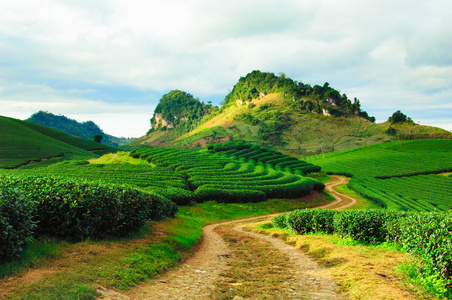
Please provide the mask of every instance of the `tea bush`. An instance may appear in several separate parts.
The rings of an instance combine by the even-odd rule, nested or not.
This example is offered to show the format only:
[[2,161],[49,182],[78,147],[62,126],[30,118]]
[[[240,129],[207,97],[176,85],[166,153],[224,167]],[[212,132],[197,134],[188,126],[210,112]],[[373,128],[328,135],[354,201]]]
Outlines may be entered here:
[[306,210],[289,212],[275,217],[272,222],[276,226],[282,228],[288,227],[299,233],[317,232],[321,231],[335,233],[368,243],[393,242],[401,245],[404,249],[418,258],[421,263],[420,273],[427,281],[447,283],[450,288],[452,281],[452,212],[445,213],[441,212],[422,213],[414,212],[401,212],[381,210],[374,210],[358,211],[354,210],[333,212],[333,211],[319,209],[317,210]]
[[36,226],[34,219],[35,212],[35,208],[32,202],[25,198],[23,194],[16,190],[6,186],[4,182],[0,180],[0,261],[4,261],[14,256],[22,251],[22,247],[26,244],[27,239],[31,237]]
[[97,239],[112,236],[122,236],[138,230],[150,219],[156,220],[166,217],[173,217],[177,211],[177,205],[160,196],[140,191],[128,186],[124,186],[64,179],[53,177],[39,177],[35,176],[23,177],[2,177],[2,183],[16,187],[27,198],[36,205],[36,219],[38,226],[35,233],[64,238],[71,238],[75,240],[80,240],[88,237]]

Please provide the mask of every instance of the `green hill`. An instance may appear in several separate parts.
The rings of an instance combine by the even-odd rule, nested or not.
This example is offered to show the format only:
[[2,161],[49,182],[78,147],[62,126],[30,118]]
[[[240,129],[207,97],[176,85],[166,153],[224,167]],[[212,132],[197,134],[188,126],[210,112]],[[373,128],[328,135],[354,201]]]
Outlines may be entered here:
[[115,151],[114,148],[91,141],[67,135],[56,130],[32,123],[11,118],[0,116],[0,168],[16,168],[34,162],[41,162],[49,160],[53,162],[69,159],[86,159],[95,158],[102,154]]
[[26,121],[48,127],[76,137],[80,137],[87,140],[93,141],[93,135],[103,135],[102,143],[112,147],[116,147],[124,145],[128,145],[131,141],[131,139],[115,137],[104,133],[94,122],[88,121],[81,123],[62,115],[55,115],[48,112],[40,111],[29,117]]
[[[345,95],[326,84],[313,86],[295,81],[282,75],[277,76],[272,73],[254,71],[242,77],[227,96],[221,108],[196,114],[203,105],[191,96],[190,100],[184,103],[184,115],[165,114],[160,110],[156,111],[151,121],[153,127],[148,134],[134,141],[134,145],[141,144],[155,146],[190,148],[204,147],[208,144],[230,141],[245,141],[264,146],[269,146],[283,152],[306,156],[335,151],[361,146],[393,141],[432,138],[452,138],[452,133],[439,128],[418,125],[412,122],[374,124],[375,119],[362,110],[358,99],[351,100]],[[168,103],[165,95],[158,106]],[[164,126],[176,122],[177,126]]]

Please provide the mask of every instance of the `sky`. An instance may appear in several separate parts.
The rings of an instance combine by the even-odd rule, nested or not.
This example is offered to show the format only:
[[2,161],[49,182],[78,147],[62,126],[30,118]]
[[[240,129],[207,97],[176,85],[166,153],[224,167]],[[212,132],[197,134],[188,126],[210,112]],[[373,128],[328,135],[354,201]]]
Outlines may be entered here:
[[129,1],[111,0],[0,0],[0,115],[23,119],[40,110],[82,121],[92,120],[109,134],[121,137],[140,137],[149,130],[152,114],[161,97],[173,89],[184,90],[202,101],[218,105],[232,89],[239,79],[254,70],[283,74],[295,80],[313,85],[327,82],[350,99],[358,98],[363,109],[380,122],[385,121],[398,109],[418,123],[452,130],[452,2],[448,0],[411,1],[363,0],[259,0],[133,0]]

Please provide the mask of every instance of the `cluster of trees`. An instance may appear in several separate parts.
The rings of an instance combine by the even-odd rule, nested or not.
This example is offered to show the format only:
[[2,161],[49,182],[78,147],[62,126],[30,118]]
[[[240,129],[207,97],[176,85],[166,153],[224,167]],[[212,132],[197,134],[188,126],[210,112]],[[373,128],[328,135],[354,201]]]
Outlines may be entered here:
[[[196,99],[189,93],[179,90],[172,90],[161,98],[159,103],[156,108],[153,116],[150,121],[152,127],[150,131],[151,132],[155,130],[165,130],[169,127],[176,129],[183,132],[187,132],[195,128],[203,117],[209,115],[218,110],[218,108],[213,106],[211,103],[205,104]],[[158,113],[161,118],[167,122],[166,127],[155,117]]]
[[395,111],[392,116],[388,118],[388,121],[393,124],[398,123],[404,123],[406,122],[413,123],[412,119],[409,117],[408,117],[399,110]]
[[88,121],[80,123],[63,115],[57,115],[50,113],[46,111],[39,111],[39,112],[32,114],[26,121],[52,128],[66,133],[74,136],[78,136],[87,139],[92,139],[92,136],[96,134],[104,135],[104,133],[94,122]]
[[352,103],[345,93],[341,95],[339,91],[332,88],[327,81],[323,86],[306,84],[291,79],[282,74],[279,77],[272,73],[255,70],[250,73],[245,77],[241,77],[230,93],[226,96],[225,100],[224,107],[235,105],[237,100],[247,102],[264,95],[272,93],[282,93],[285,97],[294,101],[298,109],[302,111],[322,113],[324,108],[332,115],[339,116],[358,115],[375,123],[375,118],[368,115],[367,112],[361,110],[360,101],[355,97]]

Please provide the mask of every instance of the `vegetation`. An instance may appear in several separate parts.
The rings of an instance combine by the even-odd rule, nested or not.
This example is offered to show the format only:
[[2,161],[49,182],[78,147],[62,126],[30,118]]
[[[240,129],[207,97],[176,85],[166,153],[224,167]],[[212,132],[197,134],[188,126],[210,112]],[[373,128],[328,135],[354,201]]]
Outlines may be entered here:
[[159,103],[154,111],[154,115],[151,120],[151,124],[152,128],[150,132],[157,130],[178,129],[179,134],[185,133],[193,129],[204,116],[213,113],[217,109],[210,104],[205,104],[196,99],[190,94],[186,92],[178,90],[173,90],[162,96]]
[[248,163],[255,164],[260,162],[270,166],[279,171],[284,171],[300,175],[316,172],[318,172],[322,169],[320,167],[281,153],[270,148],[251,144],[244,142],[230,142],[228,143],[209,145],[207,148],[213,152],[226,156],[233,157]]
[[40,111],[30,116],[26,121],[37,124],[60,131],[69,135],[87,140],[93,140],[94,135],[99,135],[103,136],[103,140],[104,144],[110,146],[115,147],[128,144],[132,141],[130,139],[122,138],[115,137],[104,133],[94,122],[88,121],[80,123],[63,115],[56,115],[49,112],[44,111]]
[[452,292],[449,288],[452,281],[452,246],[450,242],[450,237],[452,225],[452,216],[450,212],[445,213],[433,212],[427,213],[405,212],[391,212],[380,210],[370,210],[360,211],[354,210],[336,212],[321,210],[297,210],[277,216],[273,220],[274,225],[281,228],[287,227],[298,233],[317,232],[337,233],[343,237],[348,237],[368,243],[395,242],[411,253],[421,262],[419,272],[426,282],[443,288],[437,291],[444,297],[452,297]]
[[452,208],[452,182],[450,177],[442,176],[437,174],[452,170],[452,140],[414,140],[381,144],[350,149],[306,158],[307,161],[321,166],[323,171],[332,174],[346,175],[352,177],[348,186],[353,190],[383,207],[395,210],[430,211],[438,210],[446,211]]
[[261,162],[256,164],[240,162],[231,158],[221,157],[197,150],[185,150],[154,148],[152,149],[138,149],[132,152],[133,156],[145,159],[160,167],[167,167],[186,177],[190,188],[197,195],[193,200],[202,201],[215,200],[219,202],[248,202],[259,201],[265,198],[291,198],[309,194],[311,190],[322,190],[325,185],[315,180],[290,173],[276,171],[272,167]]
[[399,110],[395,112],[394,112],[392,116],[388,118],[388,121],[393,124],[396,123],[413,122],[411,118],[408,117]]
[[[44,264],[39,262],[37,266],[49,271],[40,279],[36,277],[26,282],[18,283],[14,292],[6,296],[7,291],[0,289],[0,297],[7,299],[36,298],[44,299],[61,298],[77,298],[94,299],[96,295],[95,289],[99,284],[106,287],[113,287],[124,290],[134,286],[138,283],[154,276],[173,266],[191,252],[193,246],[201,239],[202,226],[211,223],[290,210],[297,208],[303,208],[317,206],[329,201],[323,196],[313,199],[273,199],[258,203],[234,203],[228,204],[211,201],[192,206],[181,207],[176,217],[157,222],[148,222],[148,226],[143,229],[141,233],[119,240],[92,241],[88,240],[76,244],[58,243],[42,243],[39,239],[32,246],[37,247],[40,243],[42,248],[34,248],[35,254],[23,253],[32,256],[30,266],[36,265],[40,258],[35,255],[51,256],[52,260]],[[20,269],[10,266],[21,262],[22,255],[15,261],[0,264],[0,278],[7,278],[18,273]],[[52,248],[47,250],[41,249],[47,247]]]
[[[141,229],[147,220],[157,220],[167,217],[174,217],[177,211],[176,205],[164,198],[148,193],[141,192],[130,187],[62,179],[50,177],[1,176],[0,181],[0,187],[2,191],[0,201],[1,206],[2,238],[8,239],[9,243],[2,243],[0,250],[2,257],[9,258],[17,253],[26,240],[35,234],[56,237],[65,239],[82,240],[88,238],[98,239],[115,236],[124,236]],[[7,189],[14,186],[14,190]]]
[[15,168],[35,162],[40,162],[45,163],[48,159],[49,163],[63,160],[74,159],[88,159],[95,158],[102,154],[116,151],[115,149],[95,142],[73,137],[60,132],[40,125],[5,117],[0,117],[0,129],[1,127],[0,142],[2,146],[0,149],[0,168]]
[[99,134],[94,134],[93,136],[93,140],[98,143],[101,143],[103,138],[103,135]]
[[23,195],[11,187],[7,186],[0,180],[0,232],[2,233],[0,236],[0,261],[3,261],[12,257],[13,257],[22,251],[22,247],[26,244],[27,239],[32,236],[36,225],[34,218],[34,213],[35,209],[33,203],[25,200]]
[[[320,232],[336,233],[369,243],[396,242],[422,261],[423,280],[442,287],[451,283],[450,235],[452,187],[451,140],[403,140],[418,137],[431,137],[432,132],[415,124],[398,110],[385,124],[376,125],[366,112],[362,111],[358,100],[351,101],[328,84],[311,86],[269,73],[254,71],[240,80],[226,99],[221,111],[209,104],[203,104],[186,92],[174,90],[163,97],[151,122],[153,127],[146,143],[171,144],[181,147],[201,148],[209,142],[207,149],[139,148],[127,153],[110,153],[118,150],[95,142],[74,137],[37,124],[0,117],[0,237],[0,275],[7,276],[39,263],[39,257],[58,257],[64,251],[71,252],[78,245],[102,249],[106,254],[96,259],[97,252],[89,250],[84,255],[96,263],[71,266],[72,276],[55,269],[49,283],[38,282],[27,288],[26,298],[63,298],[62,290],[73,298],[95,298],[95,283],[125,289],[172,266],[199,241],[202,225],[223,220],[288,210],[298,207],[311,207],[326,199],[323,194],[308,203],[300,203],[297,199],[314,191],[322,192],[325,184],[304,175],[322,169],[330,174],[340,174],[352,177],[348,187],[389,211],[340,212],[315,210],[289,213],[275,219],[275,225],[291,228],[299,233]],[[302,160],[272,149],[276,147],[300,154],[313,153],[319,154]],[[341,151],[337,150],[368,143],[381,143]],[[251,143],[237,142],[219,143],[228,140],[247,140]],[[32,296],[32,290],[39,290],[39,296]],[[436,213],[415,213],[411,211],[431,211]],[[104,152],[110,154],[99,159]]]
[[194,148],[203,148],[207,144],[231,141],[244,141],[263,146],[268,146],[280,151],[305,156],[337,151],[359,146],[401,140],[441,138],[452,138],[451,133],[443,129],[418,125],[413,122],[403,122],[374,124],[375,119],[362,110],[360,102],[357,98],[352,100],[327,84],[313,86],[292,80],[283,74],[278,76],[272,73],[253,71],[240,79],[225,99],[220,109],[201,103],[188,93],[176,90],[172,91],[163,97],[151,120],[152,128],[147,135],[134,141],[133,145],[145,145],[161,147]]
[[353,104],[344,93],[342,96],[339,91],[331,88],[327,81],[323,86],[317,85],[313,86],[292,80],[283,74],[277,76],[271,73],[254,70],[245,77],[241,77],[230,93],[226,96],[225,103],[225,108],[229,105],[236,105],[237,101],[248,102],[261,96],[273,93],[282,93],[284,97],[292,100],[300,111],[322,113],[324,109],[329,113],[336,116],[356,115],[361,116],[375,123],[375,118],[368,116],[367,112],[361,110],[360,101],[355,98]]

